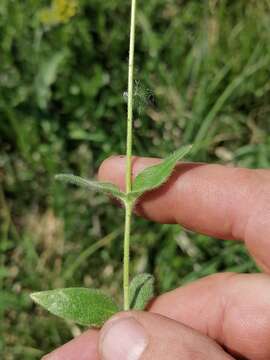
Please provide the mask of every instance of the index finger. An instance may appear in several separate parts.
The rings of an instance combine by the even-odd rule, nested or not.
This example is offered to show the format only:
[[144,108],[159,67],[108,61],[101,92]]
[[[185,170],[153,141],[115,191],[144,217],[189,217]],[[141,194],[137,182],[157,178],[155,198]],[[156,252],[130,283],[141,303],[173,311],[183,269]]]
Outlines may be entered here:
[[[184,163],[177,166],[169,181],[160,188],[144,195],[138,205],[137,212],[141,215],[158,222],[165,223],[178,223],[189,229],[212,236],[224,239],[235,239],[245,241],[248,248],[262,268],[269,271],[270,265],[270,170],[254,170],[229,167],[213,164]],[[125,157],[115,156],[104,161],[100,167],[98,176],[100,180],[111,182],[117,185],[123,190],[125,189]],[[145,168],[155,164],[161,160],[150,158],[133,158],[133,178]]]

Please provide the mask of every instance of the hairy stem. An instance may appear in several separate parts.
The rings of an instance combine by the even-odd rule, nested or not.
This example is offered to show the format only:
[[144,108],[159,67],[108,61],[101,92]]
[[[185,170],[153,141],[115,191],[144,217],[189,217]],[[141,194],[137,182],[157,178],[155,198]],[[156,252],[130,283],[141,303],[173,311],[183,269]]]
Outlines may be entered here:
[[133,80],[134,74],[134,59],[135,37],[135,30],[136,8],[136,0],[132,0],[131,19],[130,39],[129,60],[128,83],[128,104],[127,127],[127,150],[126,154],[127,156],[126,179],[126,193],[130,193],[132,186],[132,141],[133,119],[133,88],[134,78]]
[[[128,103],[127,126],[127,138],[126,165],[126,193],[127,195],[131,192],[132,188],[132,148],[133,116],[133,95],[134,73],[134,59],[135,37],[136,8],[136,0],[132,0],[131,7],[131,16],[130,37],[129,60],[128,83]],[[130,236],[131,224],[132,204],[130,200],[127,200],[125,206],[125,223],[124,246],[124,273],[123,277],[124,299],[124,310],[129,310],[129,273],[130,251]]]
[[129,274],[130,252],[130,234],[131,222],[132,206],[133,205],[128,202],[126,202],[125,207],[126,215],[125,220],[125,224],[124,245],[124,270],[123,279],[124,301],[124,309],[125,311],[129,310],[130,306],[129,301]]

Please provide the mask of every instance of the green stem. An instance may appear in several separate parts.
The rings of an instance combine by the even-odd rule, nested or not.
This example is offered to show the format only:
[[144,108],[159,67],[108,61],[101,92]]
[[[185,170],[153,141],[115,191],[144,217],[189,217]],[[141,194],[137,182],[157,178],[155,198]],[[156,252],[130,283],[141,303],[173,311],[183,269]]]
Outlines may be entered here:
[[[127,135],[126,168],[126,194],[128,195],[132,190],[132,149],[133,117],[133,95],[134,73],[134,58],[135,40],[136,6],[136,0],[132,0],[131,7],[131,16],[130,37],[129,60],[128,83],[128,103],[127,126]],[[125,207],[125,223],[124,246],[124,273],[123,278],[124,300],[124,310],[129,310],[129,273],[130,251],[130,240],[131,220],[132,208],[133,204],[130,200],[126,200]]]
[[131,17],[130,39],[129,60],[128,83],[128,104],[127,127],[127,151],[126,153],[127,157],[126,180],[126,193],[129,193],[131,191],[132,183],[132,141],[133,119],[133,88],[134,78],[133,80],[134,74],[134,59],[135,37],[135,30],[136,8],[136,0],[132,0]]
[[130,253],[130,236],[131,222],[132,208],[132,204],[127,201],[125,205],[126,216],[125,220],[125,224],[124,245],[124,270],[123,279],[124,301],[124,309],[125,311],[129,310],[130,306],[129,301],[129,275]]

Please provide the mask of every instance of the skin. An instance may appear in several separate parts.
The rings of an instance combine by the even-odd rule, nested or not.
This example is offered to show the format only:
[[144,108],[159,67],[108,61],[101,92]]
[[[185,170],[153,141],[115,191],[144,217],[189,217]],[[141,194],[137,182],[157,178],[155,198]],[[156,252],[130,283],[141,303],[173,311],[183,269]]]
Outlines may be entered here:
[[[244,274],[224,273],[212,275],[162,295],[155,299],[147,312],[132,312],[116,314],[116,320],[121,321],[127,317],[135,319],[149,335],[149,344],[141,359],[145,360],[196,359],[200,360],[209,359],[232,359],[265,360],[270,359],[270,184],[270,170],[253,170],[213,165],[188,163],[178,165],[169,181],[159,189],[145,195],[136,208],[136,213],[154,221],[162,223],[178,223],[189,229],[225,240],[243,241],[250,253],[264,272],[260,274]],[[89,330],[82,335],[48,355],[47,360],[98,360],[105,359],[102,353],[102,341],[111,323],[110,320],[101,331]],[[125,186],[125,157],[111,157],[101,165],[98,176],[100,180],[112,182],[124,190]],[[133,158],[133,177],[145,168],[159,162],[161,160],[149,158]]]

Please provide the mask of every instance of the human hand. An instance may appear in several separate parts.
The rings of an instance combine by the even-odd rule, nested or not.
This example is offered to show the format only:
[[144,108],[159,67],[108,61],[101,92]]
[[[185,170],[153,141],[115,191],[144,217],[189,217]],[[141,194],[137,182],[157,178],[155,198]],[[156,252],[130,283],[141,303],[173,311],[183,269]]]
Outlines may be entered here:
[[[259,265],[266,274],[242,274],[224,273],[210,276],[156,298],[148,312],[128,312],[118,314],[106,323],[101,332],[90,330],[47,356],[46,360],[151,360],[191,359],[204,360],[235,359],[266,360],[270,358],[270,254],[270,170],[253,170],[225,167],[218,165],[192,164],[180,164],[176,169],[169,182],[157,190],[145,195],[138,205],[136,212],[152,220],[163,223],[179,223],[190,229],[223,239],[232,239],[244,241],[248,249]],[[114,157],[106,160],[102,165],[99,172],[99,179],[112,182],[124,189],[125,158]],[[147,158],[135,158],[133,162],[134,176],[146,167],[153,165],[160,160]]]

